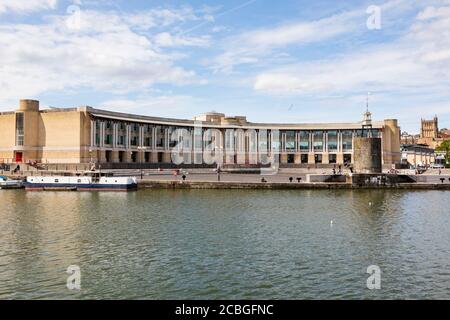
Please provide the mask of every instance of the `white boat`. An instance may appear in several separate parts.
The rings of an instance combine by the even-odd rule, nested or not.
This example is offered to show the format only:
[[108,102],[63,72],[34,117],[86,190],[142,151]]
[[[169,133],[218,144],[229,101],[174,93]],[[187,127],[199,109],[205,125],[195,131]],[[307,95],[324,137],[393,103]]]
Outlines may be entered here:
[[101,191],[120,191],[137,190],[137,182],[136,177],[125,177],[101,176],[98,174],[92,174],[88,176],[29,176],[24,184],[26,190],[62,190],[85,191],[90,191],[94,190]]
[[0,176],[0,189],[16,189],[23,188],[23,182],[20,180],[11,180],[4,176]]

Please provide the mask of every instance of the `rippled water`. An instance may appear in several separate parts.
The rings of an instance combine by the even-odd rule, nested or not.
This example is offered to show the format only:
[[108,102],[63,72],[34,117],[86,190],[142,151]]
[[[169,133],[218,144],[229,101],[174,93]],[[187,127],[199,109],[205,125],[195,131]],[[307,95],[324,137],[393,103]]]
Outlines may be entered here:
[[[67,299],[77,298],[186,299],[241,299],[368,298],[433,298],[450,299],[450,215],[448,191],[340,190],[294,190],[290,191],[234,190],[154,190],[122,193],[56,192],[32,192],[4,190],[0,192],[0,298]],[[382,269],[382,290],[367,290],[366,285],[366,268],[374,263]],[[81,267],[81,291],[71,291],[66,288],[67,267],[74,264]]]

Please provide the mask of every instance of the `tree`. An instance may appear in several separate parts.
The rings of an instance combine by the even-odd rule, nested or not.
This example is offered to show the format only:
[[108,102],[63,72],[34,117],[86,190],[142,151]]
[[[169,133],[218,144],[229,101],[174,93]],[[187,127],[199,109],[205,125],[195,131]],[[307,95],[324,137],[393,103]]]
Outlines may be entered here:
[[440,151],[445,152],[445,159],[447,164],[449,163],[450,145],[450,140],[444,140],[436,149],[436,151]]

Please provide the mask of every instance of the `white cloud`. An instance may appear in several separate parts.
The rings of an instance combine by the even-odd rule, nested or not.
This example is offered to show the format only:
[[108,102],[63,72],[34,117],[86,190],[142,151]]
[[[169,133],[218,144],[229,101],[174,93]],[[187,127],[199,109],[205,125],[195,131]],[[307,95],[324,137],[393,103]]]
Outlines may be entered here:
[[163,28],[167,27],[176,23],[182,23],[188,21],[196,21],[200,19],[195,13],[191,7],[183,7],[178,9],[172,9],[158,8],[140,12],[129,14],[124,14],[122,18],[127,24],[134,27],[139,29],[146,30],[153,28]]
[[450,7],[442,7],[438,8],[431,6],[429,6],[418,14],[417,17],[418,20],[427,20],[439,17],[443,17],[448,16],[450,15]]
[[[47,17],[47,24],[0,24],[0,83],[2,87],[0,98],[2,106],[16,102],[20,97],[35,97],[46,92],[86,88],[98,91],[107,91],[111,93],[125,93],[147,89],[157,83],[164,83],[178,85],[197,82],[201,83],[194,71],[176,65],[181,55],[175,51],[163,51],[165,44],[151,32],[142,33],[134,28],[139,22],[140,18],[135,19],[129,14],[119,14],[115,12],[104,12],[81,10],[79,29],[69,29],[67,22],[68,16],[57,16]],[[166,9],[159,13],[153,9],[151,14],[164,20],[165,24],[180,20],[192,18],[189,11],[184,10],[170,15]],[[191,37],[174,37],[167,33],[171,46],[206,45],[208,39]],[[182,18],[182,12],[188,12],[187,16]]]
[[171,94],[161,94],[157,95],[151,94],[146,94],[133,99],[122,97],[101,102],[98,107],[106,110],[156,116],[180,118],[187,112],[186,118],[192,118],[191,110],[193,110],[194,106],[198,105],[199,101],[191,96]]
[[173,35],[168,32],[162,32],[155,35],[154,40],[156,45],[160,47],[167,47],[190,46],[196,46],[203,47],[208,45],[210,40],[209,36],[197,37],[181,36]]
[[346,33],[356,28],[356,18],[363,16],[365,11],[351,11],[314,21],[285,24],[276,27],[260,29],[247,32],[237,36],[234,36],[224,41],[225,51],[214,59],[212,63],[214,71],[231,72],[234,66],[238,65],[258,62],[261,58],[270,56],[275,48],[282,48],[291,45],[302,45],[320,42]]
[[53,9],[56,7],[58,0],[0,0],[0,14],[10,11],[18,13],[25,13],[42,10],[49,9]]
[[289,65],[262,72],[256,76],[254,83],[254,89],[258,91],[279,94],[297,95],[314,94],[346,94],[371,90],[377,91],[395,91],[398,95],[406,92],[413,93],[420,91],[427,92],[442,90],[450,85],[450,58],[450,11],[445,7],[433,9],[426,9],[419,14],[415,23],[411,26],[406,34],[395,42],[388,44],[374,44],[360,52],[343,55],[335,55],[331,58]]

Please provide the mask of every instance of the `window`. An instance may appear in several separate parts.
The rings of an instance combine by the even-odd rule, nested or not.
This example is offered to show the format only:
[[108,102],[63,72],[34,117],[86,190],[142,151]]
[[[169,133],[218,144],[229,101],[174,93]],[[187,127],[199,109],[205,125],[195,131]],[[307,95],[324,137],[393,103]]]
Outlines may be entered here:
[[381,133],[379,129],[373,129],[372,132],[372,137],[376,138],[380,138],[381,137]]
[[352,162],[352,155],[350,154],[344,154],[344,164],[348,164]]
[[353,135],[352,130],[346,130],[342,131],[342,147],[344,151],[352,150],[352,141]]
[[302,165],[304,162],[305,164],[308,163],[308,155],[306,154],[301,154],[301,161]]
[[168,132],[169,142],[169,146],[170,148],[174,148],[177,144],[177,140],[173,140],[171,139],[173,131],[174,133],[176,129],[177,128],[169,127]]
[[329,154],[329,163],[332,164],[336,164],[337,162],[337,155],[335,154]]
[[286,139],[285,146],[286,151],[291,151],[296,149],[295,144],[295,131],[286,131],[285,135]]
[[118,144],[120,145],[124,145],[125,139],[126,138],[122,135],[121,134],[118,138]]
[[54,179],[54,182],[57,183],[59,182],[59,179]]
[[323,131],[315,131],[313,135],[314,141],[314,145],[313,143],[314,149],[314,151],[323,151]]
[[309,151],[309,132],[307,131],[300,131],[300,151]]
[[112,143],[112,136],[111,134],[107,134],[106,136],[105,134],[105,139],[104,143],[108,145],[111,145]]
[[131,136],[131,145],[133,146],[137,146],[138,144],[138,138],[137,136],[133,136],[132,138]]
[[356,129],[356,136],[359,137],[368,137],[368,131],[367,129],[363,130],[362,129],[358,129],[357,131]]
[[333,131],[328,131],[328,150],[331,151],[337,151],[338,147],[337,136],[337,131],[335,130],[331,130]]
[[295,155],[293,154],[288,154],[287,159],[287,163],[292,164],[290,163],[295,163]]
[[[269,149],[268,142],[268,131],[266,130],[259,130],[258,135],[258,149],[261,154],[268,154],[269,152],[268,147]],[[226,138],[226,143],[229,143]]]
[[315,163],[317,164],[321,164],[322,162],[322,154],[315,154]]
[[165,128],[161,127],[162,126],[157,126],[156,129],[156,146],[159,147],[164,147],[165,139]]
[[24,114],[22,113],[16,113],[16,145],[19,146],[23,146],[24,144]]

